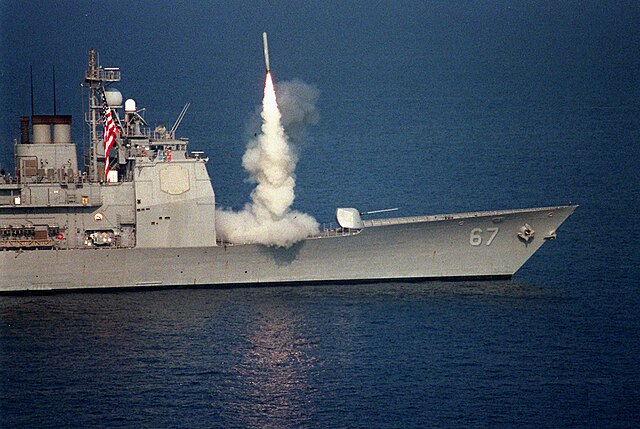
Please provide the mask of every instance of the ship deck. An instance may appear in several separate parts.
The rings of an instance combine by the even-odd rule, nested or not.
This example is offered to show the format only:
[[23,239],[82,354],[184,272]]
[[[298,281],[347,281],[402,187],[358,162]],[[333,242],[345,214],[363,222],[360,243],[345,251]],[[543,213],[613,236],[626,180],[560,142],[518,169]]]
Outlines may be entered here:
[[[461,220],[482,217],[488,217],[499,218],[506,215],[545,211],[551,211],[567,206],[551,206],[528,209],[516,209],[485,211],[480,211],[448,214],[428,215],[373,219],[363,220],[365,228],[379,227],[404,224],[445,221],[450,220]],[[334,223],[322,223],[319,231],[307,237],[307,239],[315,239],[352,236],[361,233],[363,229],[352,229],[339,227]],[[250,245],[255,243],[234,243],[218,240],[217,244],[227,246]]]
[[424,222],[429,222],[450,220],[476,218],[477,217],[498,217],[511,214],[540,211],[550,211],[567,206],[550,206],[530,209],[514,209],[504,210],[482,211],[449,214],[429,215],[415,216],[392,218],[371,219],[363,221],[365,227],[374,227],[401,224]]

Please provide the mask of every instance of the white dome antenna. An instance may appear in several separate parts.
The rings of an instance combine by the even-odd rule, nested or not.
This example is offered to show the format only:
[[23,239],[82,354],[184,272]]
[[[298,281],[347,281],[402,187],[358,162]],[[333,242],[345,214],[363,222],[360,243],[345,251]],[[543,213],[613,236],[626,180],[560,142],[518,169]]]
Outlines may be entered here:
[[114,108],[122,106],[123,97],[120,91],[115,88],[105,88],[104,92],[107,103],[110,107],[114,107]]
[[125,102],[125,112],[128,113],[132,113],[136,112],[136,104],[135,100],[131,99],[127,99]]

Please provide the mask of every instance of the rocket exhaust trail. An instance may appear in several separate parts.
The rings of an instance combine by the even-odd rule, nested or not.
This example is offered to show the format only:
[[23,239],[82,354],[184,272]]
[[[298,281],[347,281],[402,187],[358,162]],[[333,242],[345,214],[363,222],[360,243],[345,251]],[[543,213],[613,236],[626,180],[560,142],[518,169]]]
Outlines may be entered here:
[[268,50],[268,46],[267,33],[263,31],[263,45],[265,62],[266,70],[267,73],[270,73],[269,55]]
[[242,160],[243,165],[256,185],[251,194],[251,200],[240,213],[226,210],[218,210],[216,216],[216,230],[223,239],[236,243],[258,243],[270,246],[290,247],[295,243],[318,231],[319,225],[313,217],[291,209],[295,196],[295,169],[297,158],[290,145],[281,120],[281,115],[270,70],[268,50],[267,35],[263,32],[263,40],[266,74],[261,116],[262,120],[261,131],[249,144]]

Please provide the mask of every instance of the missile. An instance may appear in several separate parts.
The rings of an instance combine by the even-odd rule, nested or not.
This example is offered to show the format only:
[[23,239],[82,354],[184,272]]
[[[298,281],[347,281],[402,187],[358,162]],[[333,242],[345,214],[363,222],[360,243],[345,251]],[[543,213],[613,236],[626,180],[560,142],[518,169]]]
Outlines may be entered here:
[[266,68],[266,72],[269,73],[270,72],[269,57],[268,48],[267,33],[263,31],[263,45],[265,61]]

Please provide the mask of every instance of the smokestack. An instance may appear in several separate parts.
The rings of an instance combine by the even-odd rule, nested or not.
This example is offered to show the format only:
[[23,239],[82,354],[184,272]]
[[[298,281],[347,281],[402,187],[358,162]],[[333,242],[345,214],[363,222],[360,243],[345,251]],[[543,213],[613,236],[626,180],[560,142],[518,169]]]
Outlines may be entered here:
[[33,137],[33,144],[47,144],[52,143],[51,134],[51,121],[49,115],[32,115]]
[[29,134],[29,123],[30,121],[28,116],[22,116],[20,119],[21,138],[20,142],[22,143],[20,144],[28,144],[30,143]]
[[58,115],[52,117],[53,129],[53,143],[71,143],[71,129],[72,117],[69,115]]

